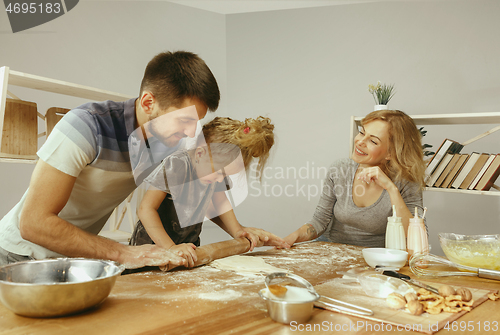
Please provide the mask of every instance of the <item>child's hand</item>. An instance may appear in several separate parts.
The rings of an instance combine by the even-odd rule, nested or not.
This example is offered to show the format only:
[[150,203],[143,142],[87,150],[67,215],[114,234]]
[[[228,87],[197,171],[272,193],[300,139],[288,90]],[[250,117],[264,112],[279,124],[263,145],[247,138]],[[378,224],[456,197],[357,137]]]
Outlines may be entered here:
[[196,261],[197,261],[197,255],[195,251],[196,247],[194,244],[190,243],[182,243],[184,244],[175,245],[169,248],[169,252],[170,251],[177,255],[186,259],[187,263],[186,267],[192,267],[194,266]]
[[[299,236],[297,231],[294,231],[294,232],[285,237],[284,240],[289,246],[293,246],[294,243],[298,240]],[[282,248],[280,247],[278,246],[278,248]]]
[[279,237],[271,233],[259,228],[244,227],[236,234],[235,238],[244,237],[250,240],[251,244],[250,249],[251,252],[255,247],[266,246],[276,246],[280,248],[290,248],[290,245],[286,241]]
[[281,238],[276,235],[266,231],[264,231],[268,236],[268,240],[263,244],[266,246],[274,246],[278,248],[289,248],[291,247],[293,243],[291,244],[289,243],[285,240]]

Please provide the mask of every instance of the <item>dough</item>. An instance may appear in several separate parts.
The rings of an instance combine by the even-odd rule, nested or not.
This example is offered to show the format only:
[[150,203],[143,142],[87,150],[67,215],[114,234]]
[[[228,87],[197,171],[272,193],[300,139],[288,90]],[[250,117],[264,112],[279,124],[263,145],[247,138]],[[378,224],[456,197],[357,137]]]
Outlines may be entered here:
[[275,272],[290,272],[290,271],[278,268],[268,264],[260,257],[254,256],[249,256],[235,255],[215,260],[208,264],[210,266],[218,269],[237,272],[239,273],[262,274],[266,275]]

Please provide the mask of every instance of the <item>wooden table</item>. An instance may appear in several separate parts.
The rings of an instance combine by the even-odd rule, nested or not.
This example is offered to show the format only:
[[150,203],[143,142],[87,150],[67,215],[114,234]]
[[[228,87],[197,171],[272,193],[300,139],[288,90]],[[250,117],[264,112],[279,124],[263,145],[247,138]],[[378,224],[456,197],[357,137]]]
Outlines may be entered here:
[[[13,334],[218,334],[291,334],[303,329],[308,333],[379,334],[387,333],[381,323],[357,317],[315,308],[311,319],[307,324],[291,326],[274,322],[268,316],[265,303],[258,295],[258,291],[265,287],[263,276],[238,274],[214,269],[208,266],[203,266],[189,270],[176,270],[166,273],[155,271],[137,273],[119,277],[109,297],[99,306],[89,311],[71,316],[46,319],[34,319],[17,316],[0,304],[0,335]],[[267,250],[248,254],[261,257],[269,264],[289,270],[315,284],[330,283],[340,277],[336,272],[360,266],[365,266],[360,247],[319,242],[313,242],[298,245],[288,250]],[[458,319],[456,325],[468,325],[468,330],[462,332],[442,329],[435,334],[459,333],[464,334],[495,334],[500,327],[500,301],[486,301]],[[478,287],[496,290],[500,289],[500,282],[472,277],[441,277],[437,282],[460,286]],[[401,334],[421,334],[417,332],[404,330],[395,332]],[[402,272],[412,275],[408,268],[403,268]]]

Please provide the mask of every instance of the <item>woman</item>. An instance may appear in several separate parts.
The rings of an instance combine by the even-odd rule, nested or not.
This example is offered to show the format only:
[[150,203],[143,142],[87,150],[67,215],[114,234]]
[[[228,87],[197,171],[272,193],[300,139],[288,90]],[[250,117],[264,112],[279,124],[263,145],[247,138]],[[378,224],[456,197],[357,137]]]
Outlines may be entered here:
[[425,186],[424,180],[425,166],[421,144],[421,135],[413,121],[409,116],[399,110],[382,110],[370,113],[362,120],[359,133],[354,140],[354,148],[351,158],[338,161],[332,165],[326,178],[320,200],[312,219],[300,228],[286,237],[285,241],[291,245],[297,242],[308,241],[316,238],[327,232],[321,240],[370,247],[384,247],[387,217],[392,215],[392,205],[395,205],[397,214],[401,218],[406,234],[411,214],[417,206],[420,217],[423,213],[422,204],[422,190]]

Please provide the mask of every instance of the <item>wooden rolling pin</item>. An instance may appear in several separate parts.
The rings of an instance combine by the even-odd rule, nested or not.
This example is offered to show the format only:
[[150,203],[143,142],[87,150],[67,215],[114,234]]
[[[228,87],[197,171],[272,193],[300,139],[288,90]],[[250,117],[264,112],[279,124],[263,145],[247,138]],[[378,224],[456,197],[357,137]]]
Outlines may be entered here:
[[[245,238],[236,238],[236,239],[220,242],[210,244],[198,247],[195,249],[197,256],[197,260],[194,266],[198,266],[206,264],[214,260],[230,256],[235,255],[241,254],[247,252],[250,248],[250,241]],[[169,271],[178,266],[170,264],[165,266],[161,266],[160,269],[163,271]]]

